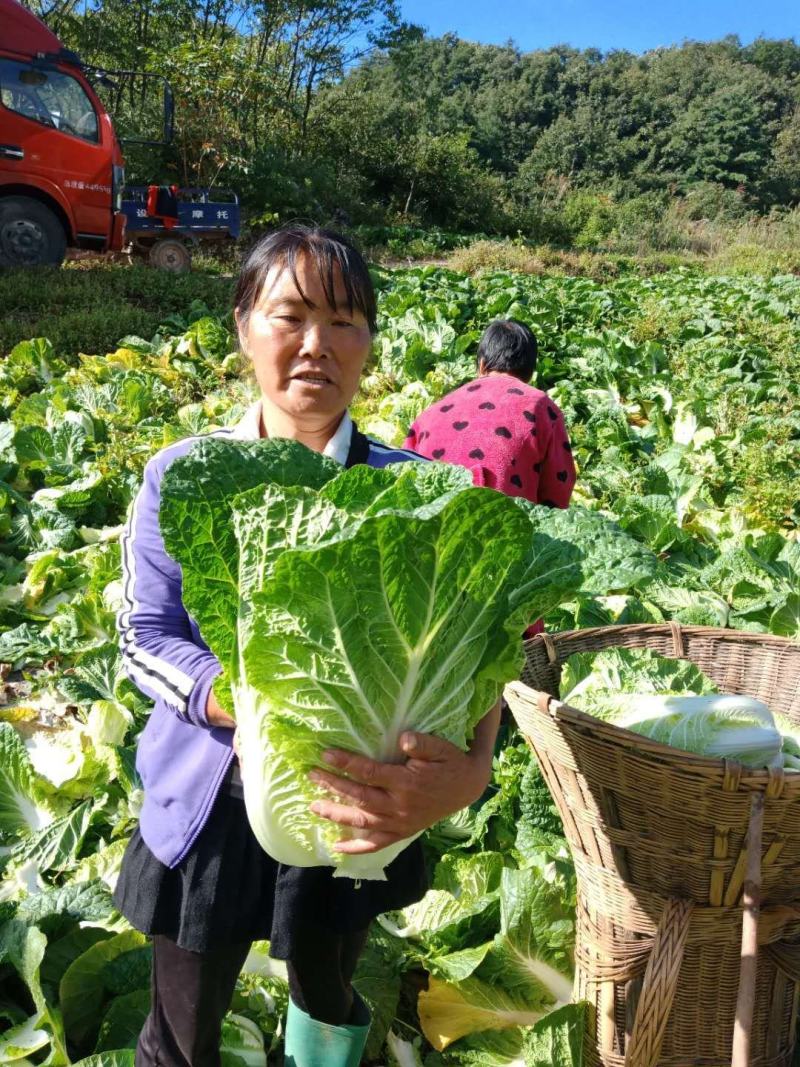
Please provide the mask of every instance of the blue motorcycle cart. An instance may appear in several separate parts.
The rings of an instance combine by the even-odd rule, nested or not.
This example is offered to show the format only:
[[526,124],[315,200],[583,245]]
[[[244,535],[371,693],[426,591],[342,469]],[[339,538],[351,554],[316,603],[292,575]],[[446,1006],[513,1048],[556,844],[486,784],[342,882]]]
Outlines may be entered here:
[[128,186],[124,189],[121,208],[127,217],[126,236],[133,252],[147,255],[151,265],[178,273],[190,269],[193,250],[203,241],[224,242],[237,239],[240,231],[240,209],[238,197],[232,190],[213,188],[184,188],[151,185],[147,186]]

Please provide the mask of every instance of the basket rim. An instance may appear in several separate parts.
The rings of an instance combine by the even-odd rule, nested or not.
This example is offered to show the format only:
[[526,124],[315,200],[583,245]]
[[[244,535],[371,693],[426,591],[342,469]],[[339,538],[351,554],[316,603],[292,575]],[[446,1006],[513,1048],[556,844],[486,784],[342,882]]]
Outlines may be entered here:
[[546,646],[548,641],[557,646],[579,638],[583,640],[613,633],[622,635],[642,633],[661,634],[665,637],[676,635],[691,638],[713,638],[717,640],[766,645],[794,652],[800,656],[800,642],[792,638],[773,634],[739,630],[729,628],[692,625],[684,625],[676,621],[660,623],[640,623],[618,624],[561,631],[553,633],[539,633],[524,641],[525,647],[534,646]]
[[[800,791],[800,771],[789,775],[782,769],[754,768],[723,757],[707,757],[666,745],[598,718],[518,679],[508,684],[506,688],[528,699],[531,714],[546,715],[584,733],[591,733],[605,743],[634,750],[640,755],[649,757],[678,774],[712,776],[735,781],[737,786],[777,795],[791,783]],[[606,626],[535,635],[524,643],[542,649],[551,661],[548,647],[568,646],[571,640],[618,634],[654,633],[669,638],[710,638],[765,645],[795,653],[800,659],[800,644],[792,639],[773,635],[715,627],[685,626],[675,623],[654,624],[645,623]],[[525,731],[517,719],[517,726]]]
[[[598,735],[604,742],[634,750],[638,755],[652,757],[664,766],[683,774],[693,771],[703,772],[705,778],[712,772],[734,778],[740,785],[756,789],[767,789],[776,776],[776,772],[765,769],[757,769],[723,757],[704,757],[688,751],[669,746],[607,722],[598,719],[539,690],[535,690],[524,682],[514,681],[507,687],[513,690],[523,688],[537,697],[547,697],[549,717],[587,733]],[[544,714],[537,700],[531,701],[533,713]],[[789,782],[795,781],[794,774],[790,777],[780,768],[778,776]],[[800,785],[800,772],[796,772],[798,785]]]

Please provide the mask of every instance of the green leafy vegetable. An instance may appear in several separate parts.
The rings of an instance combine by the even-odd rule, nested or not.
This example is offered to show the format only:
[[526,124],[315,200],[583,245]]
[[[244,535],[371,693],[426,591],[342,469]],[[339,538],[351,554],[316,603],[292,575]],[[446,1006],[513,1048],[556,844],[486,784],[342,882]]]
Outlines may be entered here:
[[107,974],[108,965],[119,957],[146,945],[146,937],[134,930],[127,930],[109,939],[98,942],[84,952],[68,967],[61,980],[59,988],[60,1005],[67,1034],[71,1040],[80,1043],[96,1035],[102,1018],[100,1010],[109,993]]
[[[540,341],[538,380],[564,411],[580,476],[570,510],[542,515],[545,535],[580,547],[580,583],[544,615],[548,631],[670,619],[793,637],[800,635],[799,448],[800,278],[674,269],[648,277],[618,264],[609,280],[492,270],[469,276],[427,266],[374,274],[379,290],[380,328],[374,361],[352,410],[360,429],[398,445],[418,412],[473,376],[476,341],[488,321],[509,314],[531,325]],[[153,340],[128,336],[115,352],[81,355],[58,339],[25,341],[0,358],[0,886],[0,941],[44,951],[37,971],[16,948],[4,956],[0,1031],[26,1026],[47,1033],[49,1044],[23,1058],[56,1067],[89,1055],[89,1067],[128,1067],[146,990],[125,992],[143,976],[141,946],[91,984],[104,1034],[104,1051],[93,1056],[95,1031],[66,1047],[59,1017],[57,986],[75,960],[121,931],[109,894],[142,800],[134,765],[135,743],[151,705],[122,674],[114,617],[121,607],[118,536],[148,457],[173,441],[235,424],[253,398],[224,322],[198,304],[168,317]],[[468,1032],[441,1052],[432,1051],[418,1028],[417,991],[429,979],[452,984],[469,979],[504,990],[495,941],[501,926],[502,866],[551,884],[570,918],[576,883],[565,843],[554,832],[552,805],[524,747],[511,739],[497,752],[486,802],[451,817],[422,838],[435,875],[435,894],[417,912],[386,917],[404,938],[380,930],[385,940],[366,962],[364,992],[374,983],[376,1019],[369,1045],[376,1063],[392,1062],[376,1045],[389,1011],[402,1067],[513,1065],[562,1063],[556,1020],[573,1007],[548,1012],[537,1025]],[[422,492],[413,477],[354,470],[342,484],[333,465],[317,493],[332,509],[361,521],[379,493],[394,493],[394,508],[407,512],[471,484],[468,472],[451,470],[446,487]],[[259,1024],[270,1059],[280,1057],[281,1025],[288,989],[279,961],[268,962],[261,945],[257,968],[240,976],[232,1010]],[[24,845],[47,844],[38,834],[76,810],[79,830],[92,803],[87,833],[64,834],[56,863],[22,859]],[[184,489],[205,507],[207,539],[217,539],[217,487],[194,481]],[[775,715],[786,768],[800,765],[798,728]],[[224,591],[224,569],[206,574],[229,619],[239,611],[237,559],[234,588]],[[704,694],[694,678],[655,679],[655,692]],[[254,522],[269,478],[257,472],[242,485],[255,493]],[[216,695],[231,708],[230,648]],[[66,271],[68,285],[96,285],[95,273]],[[541,1050],[531,1036],[550,1026],[554,1033]],[[286,481],[309,484],[292,461]],[[216,467],[223,486],[240,474]],[[535,526],[541,509],[519,504]],[[214,552],[240,551],[234,537]],[[621,552],[619,526],[633,538]],[[426,478],[445,469],[430,463]]]
[[[406,729],[435,733],[464,748],[478,720],[498,697],[503,683],[518,674],[521,658],[519,634],[529,620],[550,610],[591,576],[598,521],[558,521],[558,534],[569,528],[570,540],[547,533],[552,513],[544,508],[525,510],[499,493],[472,488],[463,469],[434,465],[405,464],[379,471],[364,467],[331,475],[330,463],[296,443],[267,441],[245,444],[222,440],[200,443],[189,455],[173,462],[163,484],[161,514],[167,548],[182,566],[185,602],[230,680],[244,758],[245,797],[250,821],[262,846],[278,860],[296,865],[329,864],[350,877],[378,878],[407,840],[373,855],[340,857],[334,850],[342,831],[308,812],[317,791],[307,776],[327,747],[345,748],[383,760],[397,759],[399,736]],[[645,558],[623,533],[612,529],[606,539],[620,558]],[[268,484],[241,493],[249,480]],[[488,546],[480,534],[492,530]]]
[[267,1058],[262,1035],[257,1025],[248,1018],[230,1012],[223,1021],[220,1054],[223,1067],[267,1067]]
[[52,813],[43,802],[30,759],[18,734],[10,724],[0,723],[0,844],[7,846],[11,842],[22,836],[40,831],[52,822]]
[[579,653],[565,663],[564,679],[567,685],[574,683],[563,699],[598,717],[667,745],[702,755],[734,759],[755,767],[774,766],[783,764],[782,739],[769,708],[760,701],[743,696],[718,694],[714,685],[691,663],[663,658],[648,650],[608,649],[591,656]]
[[547,1014],[553,1007],[569,1003],[572,995],[572,948],[574,925],[570,907],[564,900],[560,884],[546,880],[534,871],[503,868],[498,895],[500,906],[500,928],[492,942],[481,947],[429,959],[428,966],[432,973],[427,990],[420,994],[419,1005],[420,1019],[424,1033],[433,1046],[441,1051],[465,1035],[476,1031],[529,1026]]
[[532,758],[522,778],[521,786],[520,809],[517,844],[522,851],[528,851],[543,837],[563,837],[563,826],[544,778],[535,760]]
[[526,1032],[523,1039],[523,1052],[525,1067],[581,1067],[583,1060],[583,1047],[585,1022],[587,1006],[583,1004],[573,1004],[552,1012]]
[[38,1026],[40,1017],[37,1013],[24,1022],[6,1031],[0,1038],[0,1064],[8,1064],[20,1061],[46,1047],[50,1044],[50,1037],[48,1031]]

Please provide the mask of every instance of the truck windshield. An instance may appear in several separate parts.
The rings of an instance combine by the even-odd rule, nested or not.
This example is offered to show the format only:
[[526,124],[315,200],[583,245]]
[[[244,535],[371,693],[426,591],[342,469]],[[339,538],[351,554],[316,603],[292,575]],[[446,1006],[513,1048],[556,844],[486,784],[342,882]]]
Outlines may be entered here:
[[51,67],[46,69],[2,58],[0,62],[0,102],[7,108],[31,120],[94,143],[99,142],[99,128],[97,115],[90,99],[81,85],[75,78]]

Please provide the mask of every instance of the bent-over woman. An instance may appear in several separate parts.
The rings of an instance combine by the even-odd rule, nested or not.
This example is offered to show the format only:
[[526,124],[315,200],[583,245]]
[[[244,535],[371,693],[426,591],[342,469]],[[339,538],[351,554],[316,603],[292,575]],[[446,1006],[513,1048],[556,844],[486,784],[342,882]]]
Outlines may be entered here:
[[419,416],[410,429],[403,445],[433,459],[472,468],[475,483],[497,489],[508,495],[524,497],[538,504],[566,509],[577,477],[562,412],[546,393],[530,384],[536,365],[538,351],[535,336],[525,324],[511,319],[491,322],[480,339],[477,356],[478,378],[448,393]]

